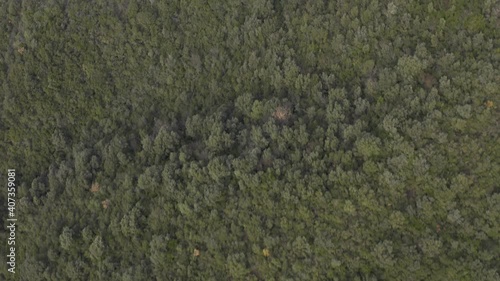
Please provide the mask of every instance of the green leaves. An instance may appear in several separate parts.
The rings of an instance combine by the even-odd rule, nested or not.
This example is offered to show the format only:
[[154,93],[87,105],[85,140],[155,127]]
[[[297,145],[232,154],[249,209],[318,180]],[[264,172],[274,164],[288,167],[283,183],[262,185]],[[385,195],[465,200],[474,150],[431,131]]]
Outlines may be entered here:
[[73,234],[71,230],[67,227],[65,227],[64,226],[63,231],[59,237],[60,243],[62,248],[69,251],[71,249],[73,242]]
[[[0,91],[0,170],[15,168],[20,171],[18,196],[24,223],[20,223],[20,279],[25,280],[312,280],[498,280],[495,255],[498,251],[499,190],[498,83],[495,13],[493,1],[320,1],[286,1],[251,0],[242,5],[236,1],[70,1],[66,4],[8,1],[0,5],[1,38]],[[0,280],[9,278],[0,271]]]
[[427,67],[427,63],[414,56],[413,57],[407,56],[402,56],[398,61],[398,70],[406,81],[410,81],[416,77]]
[[97,235],[89,248],[89,252],[90,256],[94,261],[98,262],[102,260],[105,249],[105,247],[101,236]]
[[355,143],[355,148],[358,154],[365,159],[369,159],[378,156],[381,152],[381,147],[380,149],[381,142],[378,138],[371,136],[366,136],[358,139]]

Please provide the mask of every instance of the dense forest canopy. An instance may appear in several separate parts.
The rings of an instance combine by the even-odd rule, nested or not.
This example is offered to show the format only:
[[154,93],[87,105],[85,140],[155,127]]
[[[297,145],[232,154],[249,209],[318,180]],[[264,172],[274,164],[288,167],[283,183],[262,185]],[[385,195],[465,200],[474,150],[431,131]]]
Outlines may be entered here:
[[[388,1],[366,0],[218,1],[102,0],[80,1],[56,0],[35,1],[6,0],[0,2],[0,146],[2,187],[6,185],[6,169],[17,169],[17,273],[0,272],[1,280],[351,280],[500,280],[500,142],[499,2],[454,0]],[[5,267],[8,231],[0,232],[0,261]],[[0,219],[5,227],[8,208],[1,207]],[[0,202],[7,202],[6,188],[2,188]]]

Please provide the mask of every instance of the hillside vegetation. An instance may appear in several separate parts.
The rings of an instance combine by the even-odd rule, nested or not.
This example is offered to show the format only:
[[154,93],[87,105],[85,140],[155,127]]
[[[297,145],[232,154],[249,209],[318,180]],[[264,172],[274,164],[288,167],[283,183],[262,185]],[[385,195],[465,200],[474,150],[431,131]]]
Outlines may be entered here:
[[[0,163],[2,186],[0,201],[7,202],[5,170],[17,169],[17,273],[0,272],[0,280],[114,280],[121,281],[156,280],[463,280],[486,281],[500,280],[500,170],[499,1],[431,0],[362,0],[222,1],[152,0],[30,1],[8,0],[0,2]],[[0,263],[5,266],[8,232],[1,230]],[[6,226],[7,210],[2,203],[0,221]]]

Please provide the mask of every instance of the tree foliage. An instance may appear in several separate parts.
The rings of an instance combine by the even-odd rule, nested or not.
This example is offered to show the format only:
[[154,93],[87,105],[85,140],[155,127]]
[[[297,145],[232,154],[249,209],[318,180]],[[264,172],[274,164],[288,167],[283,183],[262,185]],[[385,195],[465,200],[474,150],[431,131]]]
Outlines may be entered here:
[[[0,150],[2,171],[15,168],[18,174],[18,279],[23,280],[492,280],[500,280],[498,267],[500,206],[499,86],[498,7],[495,1],[338,1],[167,1],[6,1],[0,2],[0,85]],[[10,274],[0,271],[0,280],[10,280]],[[6,202],[6,192],[1,192],[0,200]],[[6,264],[6,255],[0,255],[0,262]],[[9,233],[0,232],[2,242]]]

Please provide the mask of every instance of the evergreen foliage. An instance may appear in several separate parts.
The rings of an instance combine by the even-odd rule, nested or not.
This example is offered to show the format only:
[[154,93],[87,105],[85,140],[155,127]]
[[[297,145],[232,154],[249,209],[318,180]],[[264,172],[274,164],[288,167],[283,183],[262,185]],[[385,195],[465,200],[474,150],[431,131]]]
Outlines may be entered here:
[[[500,160],[499,5],[496,1],[413,1],[342,0],[272,1],[264,0],[234,1],[101,1],[30,1],[8,0],[0,2],[0,107],[0,170],[17,169],[18,267],[15,276],[2,270],[0,280],[212,280],[500,280]],[[2,230],[0,237],[3,250],[9,233]],[[5,225],[6,208],[1,207],[0,218]],[[2,249],[0,263],[5,266],[7,257]],[[6,192],[0,192],[0,201],[6,202]]]

